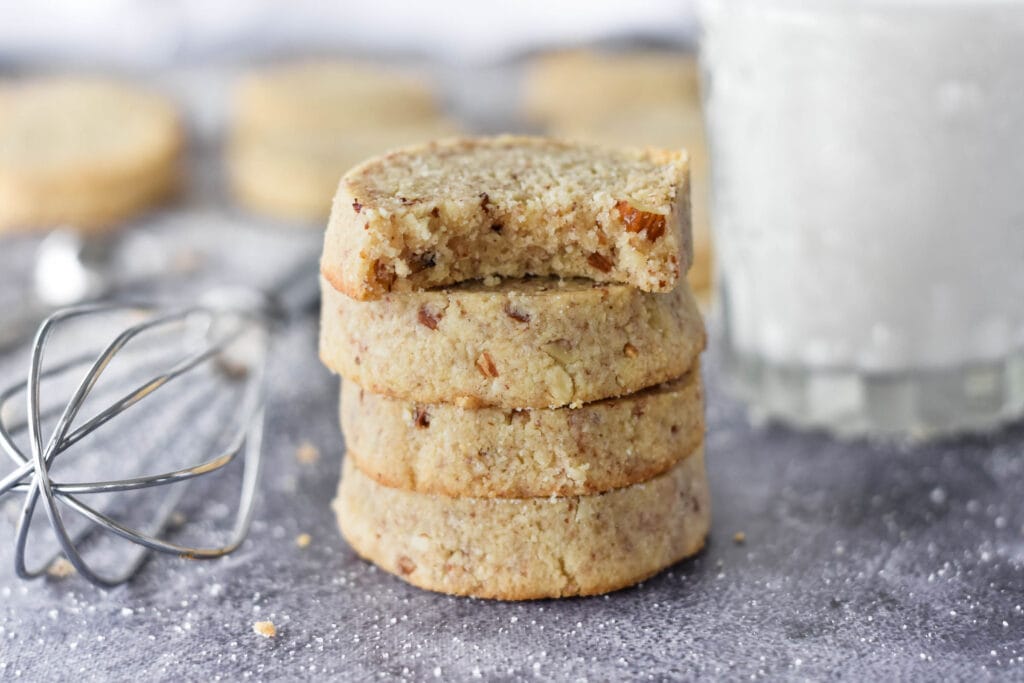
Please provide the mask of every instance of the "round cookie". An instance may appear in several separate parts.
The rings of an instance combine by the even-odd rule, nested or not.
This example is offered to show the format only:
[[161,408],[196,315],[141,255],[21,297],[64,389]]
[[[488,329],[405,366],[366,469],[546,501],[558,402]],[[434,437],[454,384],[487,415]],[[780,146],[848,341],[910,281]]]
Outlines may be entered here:
[[162,97],[110,80],[67,77],[8,81],[0,85],[0,232],[68,224],[84,232],[100,232],[134,216],[169,196],[178,186],[180,173],[179,160],[185,137],[175,108]]
[[617,149],[545,138],[500,136],[488,138],[455,138],[402,149],[369,160],[348,171],[339,183],[325,237],[320,271],[333,287],[359,300],[375,300],[388,293],[433,288],[491,276],[511,277],[538,276],[581,277],[604,282],[623,282],[645,291],[669,292],[691,264],[688,163],[686,152],[654,149]]
[[364,129],[355,134],[341,135],[297,130],[265,135],[237,132],[230,143],[227,157],[231,189],[237,201],[250,210],[281,219],[314,222],[321,228],[329,215],[332,201],[340,178],[348,169],[368,157],[383,153],[394,147],[457,134],[458,130],[454,124],[442,119],[418,124]]
[[230,184],[236,201],[252,211],[281,219],[320,223],[327,219],[340,178],[349,168],[374,155],[381,154],[394,147],[457,134],[457,128],[442,116],[432,88],[423,79],[371,64],[339,61],[306,61],[273,66],[251,72],[241,80],[235,92],[234,117],[227,156]]
[[700,103],[699,72],[696,58],[692,55],[670,51],[599,52],[592,50],[572,50],[550,53],[537,58],[528,66],[525,78],[523,100],[526,118],[538,125],[576,123],[613,114],[688,103]]
[[328,367],[371,392],[422,403],[454,403],[462,407],[555,408],[629,394],[681,376],[692,367],[705,345],[704,323],[691,293],[684,284],[665,294],[647,293],[626,285],[543,278],[503,281],[491,287],[479,280],[442,290],[411,292],[368,302],[358,302],[323,283],[319,356]]
[[385,487],[359,471],[351,458],[346,458],[335,508],[342,534],[358,554],[417,587],[445,593],[506,600],[522,600],[600,594],[630,586],[701,550],[710,525],[710,500],[701,448],[667,472],[649,481],[594,496],[518,499],[444,497]]
[[590,495],[649,480],[672,467],[701,444],[704,431],[703,398],[699,367],[678,379],[628,396],[588,403],[577,409],[536,410],[464,409],[448,404],[421,404],[393,399],[365,391],[353,382],[342,382],[341,418],[348,454],[361,471],[385,486],[447,496],[522,498],[556,496]]
[[235,131],[261,136],[310,131],[333,135],[360,132],[365,128],[379,129],[394,125],[407,125],[432,120],[439,114],[439,103],[432,87],[422,78],[372,64],[346,61],[314,60],[273,65],[252,71],[241,79],[234,93],[233,115]]

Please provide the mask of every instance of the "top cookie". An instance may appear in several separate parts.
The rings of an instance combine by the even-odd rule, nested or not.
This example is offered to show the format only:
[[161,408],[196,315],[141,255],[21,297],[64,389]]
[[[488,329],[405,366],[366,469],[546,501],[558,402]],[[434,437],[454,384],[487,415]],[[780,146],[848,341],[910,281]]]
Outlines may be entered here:
[[542,138],[504,136],[493,138],[457,138],[399,150],[368,161],[348,171],[339,184],[327,230],[321,266],[322,273],[334,288],[358,300],[376,299],[388,292],[417,290],[491,276],[520,277],[530,275],[590,278],[597,281],[626,283],[648,292],[670,292],[691,261],[687,155],[681,151],[614,149]]
[[179,174],[178,161],[183,144],[183,132],[176,109],[162,97],[115,81],[87,78],[43,78],[8,81],[0,84],[0,230],[45,227],[68,221],[80,230],[96,230],[126,219],[160,200],[175,188]]

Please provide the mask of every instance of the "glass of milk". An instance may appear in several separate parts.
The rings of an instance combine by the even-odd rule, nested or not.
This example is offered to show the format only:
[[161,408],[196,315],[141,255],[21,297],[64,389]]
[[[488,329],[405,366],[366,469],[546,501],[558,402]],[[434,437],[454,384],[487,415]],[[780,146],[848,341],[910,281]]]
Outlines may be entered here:
[[703,88],[711,154],[712,208],[720,283],[719,311],[728,383],[758,414],[843,435],[892,434],[919,437],[989,429],[1024,415],[1024,3],[999,0],[708,0],[701,3]]

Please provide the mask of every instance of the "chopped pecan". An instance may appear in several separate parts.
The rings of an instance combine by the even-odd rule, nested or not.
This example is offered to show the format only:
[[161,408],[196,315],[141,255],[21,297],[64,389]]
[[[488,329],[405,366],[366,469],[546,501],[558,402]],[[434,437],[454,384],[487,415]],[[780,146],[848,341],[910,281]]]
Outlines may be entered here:
[[510,304],[506,303],[503,309],[507,316],[519,322],[526,323],[530,322],[531,318],[530,314],[516,309]]
[[394,271],[386,264],[377,259],[373,266],[373,275],[375,282],[381,286],[386,291],[390,291],[396,278]]
[[553,405],[563,405],[570,404],[573,398],[575,391],[574,381],[571,375],[561,366],[555,366],[548,369],[544,377],[544,382],[551,397],[555,403]]
[[431,209],[430,215],[435,218],[438,218],[440,214],[439,208],[435,206],[432,210]]
[[416,406],[414,410],[414,423],[417,428],[425,429],[430,427],[430,416],[425,407]]
[[499,376],[499,373],[493,360],[489,352],[485,351],[484,350],[476,360],[476,366],[481,373],[488,378],[495,378]]
[[436,330],[440,321],[443,316],[441,312],[432,311],[427,305],[423,305],[419,309],[417,313],[418,322],[431,330]]
[[575,361],[572,351],[573,343],[566,339],[558,339],[541,345],[541,350],[561,365],[567,365]]
[[398,558],[396,564],[399,571],[402,575],[408,575],[416,570],[416,563],[410,558],[403,555]]
[[627,231],[633,233],[644,232],[648,240],[654,242],[664,234],[666,227],[666,219],[663,215],[636,209],[623,199],[616,203],[615,207],[621,218],[625,222]]
[[612,263],[604,256],[595,252],[588,256],[587,261],[590,266],[605,273],[609,272],[612,267]]

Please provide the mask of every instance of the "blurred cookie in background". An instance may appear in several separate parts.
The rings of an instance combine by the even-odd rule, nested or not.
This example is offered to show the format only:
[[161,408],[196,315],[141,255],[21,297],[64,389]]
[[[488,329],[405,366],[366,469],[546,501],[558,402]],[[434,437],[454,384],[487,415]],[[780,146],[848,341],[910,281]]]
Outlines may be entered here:
[[636,52],[618,53],[579,50],[539,56],[528,68],[524,88],[523,115],[531,124],[543,127],[547,134],[615,146],[653,146],[666,149],[685,148],[690,156],[692,213],[694,242],[694,262],[688,275],[689,284],[697,293],[709,290],[712,283],[712,253],[708,214],[708,156],[700,100],[698,67],[694,56],[678,52]]
[[609,113],[628,112],[652,106],[678,106],[689,102],[699,107],[700,96],[698,72],[695,56],[680,52],[662,51],[602,52],[584,49],[549,53],[536,57],[528,67],[524,87],[524,113],[528,121],[537,125],[605,118]]
[[443,115],[441,104],[432,86],[424,79],[380,66],[351,62],[314,61],[272,66],[246,75],[235,91],[234,114],[227,155],[231,188],[236,200],[248,209],[279,219],[321,225],[327,217],[339,179],[351,166],[391,148],[457,134],[460,129]]
[[280,219],[316,223],[317,227],[323,227],[341,176],[347,169],[364,160],[392,148],[456,134],[459,129],[452,123],[440,119],[415,125],[352,129],[347,132],[297,130],[293,133],[284,132],[262,136],[252,133],[234,135],[228,157],[232,189],[235,199],[250,210]]
[[180,185],[184,130],[177,110],[167,99],[135,86],[113,80],[83,77],[40,77],[0,81],[0,232],[43,230],[63,224],[85,233],[106,232],[168,198]]

